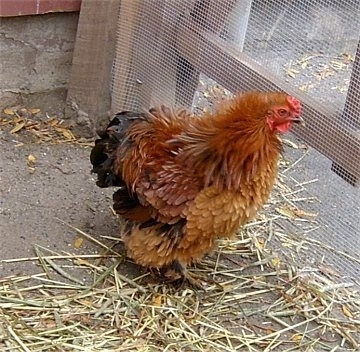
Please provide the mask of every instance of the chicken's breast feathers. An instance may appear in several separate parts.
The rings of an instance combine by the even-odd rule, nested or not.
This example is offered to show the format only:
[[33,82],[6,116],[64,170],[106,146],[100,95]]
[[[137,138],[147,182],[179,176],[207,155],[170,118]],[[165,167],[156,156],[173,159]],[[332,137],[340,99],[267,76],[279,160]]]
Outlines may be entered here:
[[188,211],[187,220],[187,240],[190,244],[195,238],[202,237],[228,237],[234,234],[238,228],[255,215],[256,211],[256,207],[249,206],[250,198],[240,192],[236,192],[225,190],[219,190],[214,187],[208,187],[200,191],[190,206]]

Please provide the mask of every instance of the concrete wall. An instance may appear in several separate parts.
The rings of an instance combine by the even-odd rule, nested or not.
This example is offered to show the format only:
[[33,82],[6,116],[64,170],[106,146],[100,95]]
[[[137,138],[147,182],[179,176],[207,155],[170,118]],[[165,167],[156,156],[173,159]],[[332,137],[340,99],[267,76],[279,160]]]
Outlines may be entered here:
[[64,110],[68,83],[69,79],[79,14],[71,11],[71,13],[58,13],[35,16],[28,16],[0,18],[0,108],[22,104],[43,109],[50,113],[55,113],[61,116]]

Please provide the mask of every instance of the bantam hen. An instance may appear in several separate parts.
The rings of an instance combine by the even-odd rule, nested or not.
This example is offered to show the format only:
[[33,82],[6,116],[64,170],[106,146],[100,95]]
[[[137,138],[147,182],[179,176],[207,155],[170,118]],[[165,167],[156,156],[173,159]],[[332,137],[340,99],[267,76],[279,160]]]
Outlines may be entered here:
[[114,209],[124,221],[122,236],[129,257],[142,266],[159,269],[163,273],[175,273],[174,278],[187,278],[192,284],[196,281],[186,270],[187,265],[197,261],[214,248],[218,238],[233,236],[239,228],[252,218],[268,199],[277,177],[279,153],[283,150],[277,133],[289,131],[293,123],[300,122],[301,103],[295,98],[280,92],[247,92],[220,104],[215,113],[208,112],[196,117],[183,109],[173,109],[162,106],[140,113],[124,111],[116,115],[96,142],[90,157],[99,187],[120,187],[113,195]]

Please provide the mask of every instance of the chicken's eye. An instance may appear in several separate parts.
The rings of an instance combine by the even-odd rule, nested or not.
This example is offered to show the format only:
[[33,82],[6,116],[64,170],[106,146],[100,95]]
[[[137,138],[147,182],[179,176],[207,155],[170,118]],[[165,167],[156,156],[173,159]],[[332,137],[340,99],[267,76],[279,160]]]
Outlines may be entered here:
[[288,111],[285,109],[280,108],[278,111],[279,116],[282,117],[286,117],[288,115]]

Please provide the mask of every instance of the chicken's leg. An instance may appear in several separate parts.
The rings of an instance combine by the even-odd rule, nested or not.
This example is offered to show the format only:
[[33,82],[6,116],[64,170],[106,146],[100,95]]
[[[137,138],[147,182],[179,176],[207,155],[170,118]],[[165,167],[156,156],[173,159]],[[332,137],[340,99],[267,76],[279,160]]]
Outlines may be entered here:
[[172,282],[181,280],[183,282],[187,281],[188,283],[196,288],[200,289],[204,289],[204,285],[202,283],[206,279],[202,276],[194,273],[190,273],[187,269],[185,265],[176,260],[174,260],[168,268],[165,275],[169,278],[172,278]]

